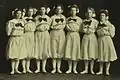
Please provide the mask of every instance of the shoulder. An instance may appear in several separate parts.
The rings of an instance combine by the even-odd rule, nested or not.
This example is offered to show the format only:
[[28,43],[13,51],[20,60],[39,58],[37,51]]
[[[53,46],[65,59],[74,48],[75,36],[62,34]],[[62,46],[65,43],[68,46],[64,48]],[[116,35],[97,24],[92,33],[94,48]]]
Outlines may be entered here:
[[72,17],[67,17],[66,20],[68,20]]
[[21,22],[25,22],[25,19],[20,19]]
[[6,26],[9,26],[10,24],[10,26],[15,24],[16,22],[16,20],[14,19],[12,19],[6,22]]
[[107,20],[106,23],[107,24],[111,25],[111,22]]
[[109,27],[110,26],[114,27],[114,26],[111,22],[107,20],[106,23]]
[[47,16],[46,14],[45,17],[49,18],[48,14]]
[[29,17],[25,17],[22,19],[27,19]]
[[37,19],[41,16],[39,15],[38,15],[33,18],[36,19]]
[[78,16],[75,17],[80,21],[82,21],[82,19]]
[[63,18],[67,18],[62,14],[61,17]]
[[45,18],[49,19],[51,18],[47,15],[45,15]]
[[54,16],[51,16],[51,20],[52,19],[56,18],[56,15],[52,15]]
[[34,18],[38,18],[42,16],[38,15]]
[[88,21],[87,20],[87,19],[83,19],[82,22]]
[[16,20],[14,19],[12,19],[8,21],[7,24],[14,23],[16,23]]
[[98,20],[97,20],[93,18],[92,17],[92,21],[95,23],[99,23]]

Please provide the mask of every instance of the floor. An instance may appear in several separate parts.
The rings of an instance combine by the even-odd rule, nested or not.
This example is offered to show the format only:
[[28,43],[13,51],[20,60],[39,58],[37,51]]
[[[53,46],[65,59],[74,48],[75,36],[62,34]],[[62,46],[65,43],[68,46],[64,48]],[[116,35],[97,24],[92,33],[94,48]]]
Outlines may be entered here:
[[56,73],[56,74],[47,73],[47,74],[42,73],[36,74],[25,74],[19,75],[21,74],[10,75],[6,73],[1,73],[0,76],[0,80],[120,80],[120,76],[112,76],[114,75],[106,76],[102,76],[104,75],[100,76],[87,74],[83,75],[79,74],[72,74],[74,73],[70,74],[64,74],[66,73],[60,74]]

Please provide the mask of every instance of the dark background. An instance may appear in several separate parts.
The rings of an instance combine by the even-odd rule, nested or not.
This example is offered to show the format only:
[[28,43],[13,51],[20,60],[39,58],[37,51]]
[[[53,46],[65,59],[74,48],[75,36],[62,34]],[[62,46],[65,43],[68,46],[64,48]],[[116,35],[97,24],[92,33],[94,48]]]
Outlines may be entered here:
[[[73,4],[73,3],[77,4],[80,8],[80,12],[79,16],[82,18],[84,18],[84,14],[85,10],[88,6],[95,8],[97,16],[98,16],[99,11],[101,8],[105,8],[108,9],[108,10],[110,14],[110,21],[115,25],[116,29],[116,34],[114,38],[113,39],[117,53],[118,57],[118,60],[112,63],[111,68],[111,73],[114,75],[119,75],[120,73],[120,58],[119,60],[120,54],[119,55],[120,51],[119,49],[120,45],[120,40],[119,35],[120,27],[119,29],[120,24],[119,19],[120,19],[119,14],[120,16],[119,11],[120,13],[119,9],[120,5],[119,7],[119,0],[0,0],[0,72],[3,73],[7,73],[10,69],[9,70],[10,66],[10,61],[8,60],[6,60],[6,56],[5,51],[8,38],[6,35],[5,28],[5,24],[8,19],[10,19],[11,15],[11,10],[12,10],[17,7],[19,8],[23,8],[29,6],[27,5],[31,5],[33,7],[39,8],[40,5],[44,5],[45,4],[50,6],[56,4],[63,4],[64,8],[64,15],[68,16],[67,15],[67,7],[69,4]],[[80,60],[78,67],[78,71],[82,71],[83,69],[83,65],[82,67],[83,62],[81,61]],[[67,69],[66,61],[63,61],[63,65],[61,69],[64,71],[67,70]],[[47,70],[50,71],[52,68],[51,64],[51,60],[49,60],[47,66]],[[30,67],[34,70],[35,70],[35,60],[32,60],[33,66]],[[98,71],[98,65],[95,65],[95,71]],[[49,68],[50,70],[48,70]],[[97,18],[98,20],[98,17]]]

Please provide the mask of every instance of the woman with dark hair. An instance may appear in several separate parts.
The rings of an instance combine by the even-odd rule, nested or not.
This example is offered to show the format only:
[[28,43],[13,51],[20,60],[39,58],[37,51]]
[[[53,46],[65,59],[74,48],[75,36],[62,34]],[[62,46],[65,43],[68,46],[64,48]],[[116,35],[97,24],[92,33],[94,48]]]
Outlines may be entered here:
[[100,65],[100,71],[96,74],[98,75],[103,74],[103,65],[105,62],[106,66],[106,75],[107,75],[111,74],[109,73],[110,63],[116,60],[117,58],[116,52],[114,46],[112,39],[114,37],[115,33],[115,29],[114,25],[109,22],[108,20],[109,14],[108,16],[108,11],[104,9],[103,8],[100,12],[100,20],[98,26],[97,32],[98,38],[98,53],[99,51],[98,57],[98,61]]
[[10,74],[14,74],[15,72],[19,74],[22,74],[20,73],[22,72],[18,71],[19,63],[20,59],[22,59],[26,58],[27,55],[25,54],[26,52],[25,44],[23,35],[24,33],[24,21],[21,19],[22,11],[18,9],[16,9],[13,13],[14,18],[11,20],[7,22],[6,28],[7,34],[9,37],[9,39],[7,47],[7,58],[10,59],[11,59],[11,64],[12,70]]
[[57,4],[54,8],[54,12],[55,14],[51,17],[52,21],[51,28],[50,36],[51,40],[50,38],[51,42],[51,53],[53,69],[51,73],[55,73],[56,71],[56,65],[57,67],[57,71],[58,73],[62,73],[60,69],[61,64],[61,60],[64,56],[65,44],[65,34],[64,30],[66,23],[66,19],[64,15],[61,13],[63,13],[63,9],[62,5]]
[[93,18],[95,13],[95,10],[93,8],[89,7],[88,6],[86,14],[84,15],[86,15],[86,19],[83,20],[82,29],[82,30],[84,34],[82,41],[81,48],[82,61],[83,60],[84,60],[85,66],[85,70],[80,73],[83,74],[88,73],[89,61],[90,63],[90,70],[91,74],[95,74],[93,70],[94,64],[94,60],[97,59],[98,55],[98,47],[97,38],[95,34],[97,27],[98,21],[97,20]]
[[35,55],[34,56],[36,60],[37,66],[37,70],[34,72],[36,73],[40,72],[40,60],[42,60],[42,70],[45,74],[46,72],[46,68],[45,70],[46,66],[46,63],[47,59],[51,56],[50,53],[51,53],[50,48],[50,36],[48,30],[50,29],[51,21],[50,17],[46,15],[46,7],[45,6],[41,6],[39,12],[39,13],[35,18],[36,27],[35,38]]
[[34,32],[36,27],[35,23],[33,19],[33,8],[31,7],[29,7],[26,12],[26,16],[23,18],[25,21],[24,31],[25,29],[24,33],[25,32],[24,36],[25,40],[26,51],[28,52],[26,52],[27,56],[26,59],[22,60],[23,69],[23,73],[30,72],[28,73],[32,73],[33,72],[29,69],[30,67],[30,58],[31,60],[34,56]]
[[74,73],[78,73],[76,69],[77,67],[77,62],[80,58],[81,60],[80,49],[80,37],[79,33],[81,30],[82,19],[79,17],[75,15],[79,12],[79,9],[77,5],[71,5],[69,6],[70,12],[70,17],[67,18],[67,20],[66,25],[67,23],[66,27],[67,31],[66,42],[65,54],[65,58],[68,59],[68,63],[69,67],[68,71],[65,73],[71,73],[72,69],[72,62],[73,64],[73,71]]

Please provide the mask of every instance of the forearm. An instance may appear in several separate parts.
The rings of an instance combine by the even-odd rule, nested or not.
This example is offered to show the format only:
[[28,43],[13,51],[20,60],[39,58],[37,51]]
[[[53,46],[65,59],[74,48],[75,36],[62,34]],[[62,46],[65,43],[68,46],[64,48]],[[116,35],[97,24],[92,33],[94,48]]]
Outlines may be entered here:
[[65,28],[65,24],[57,24],[50,27],[53,29],[64,29]]

